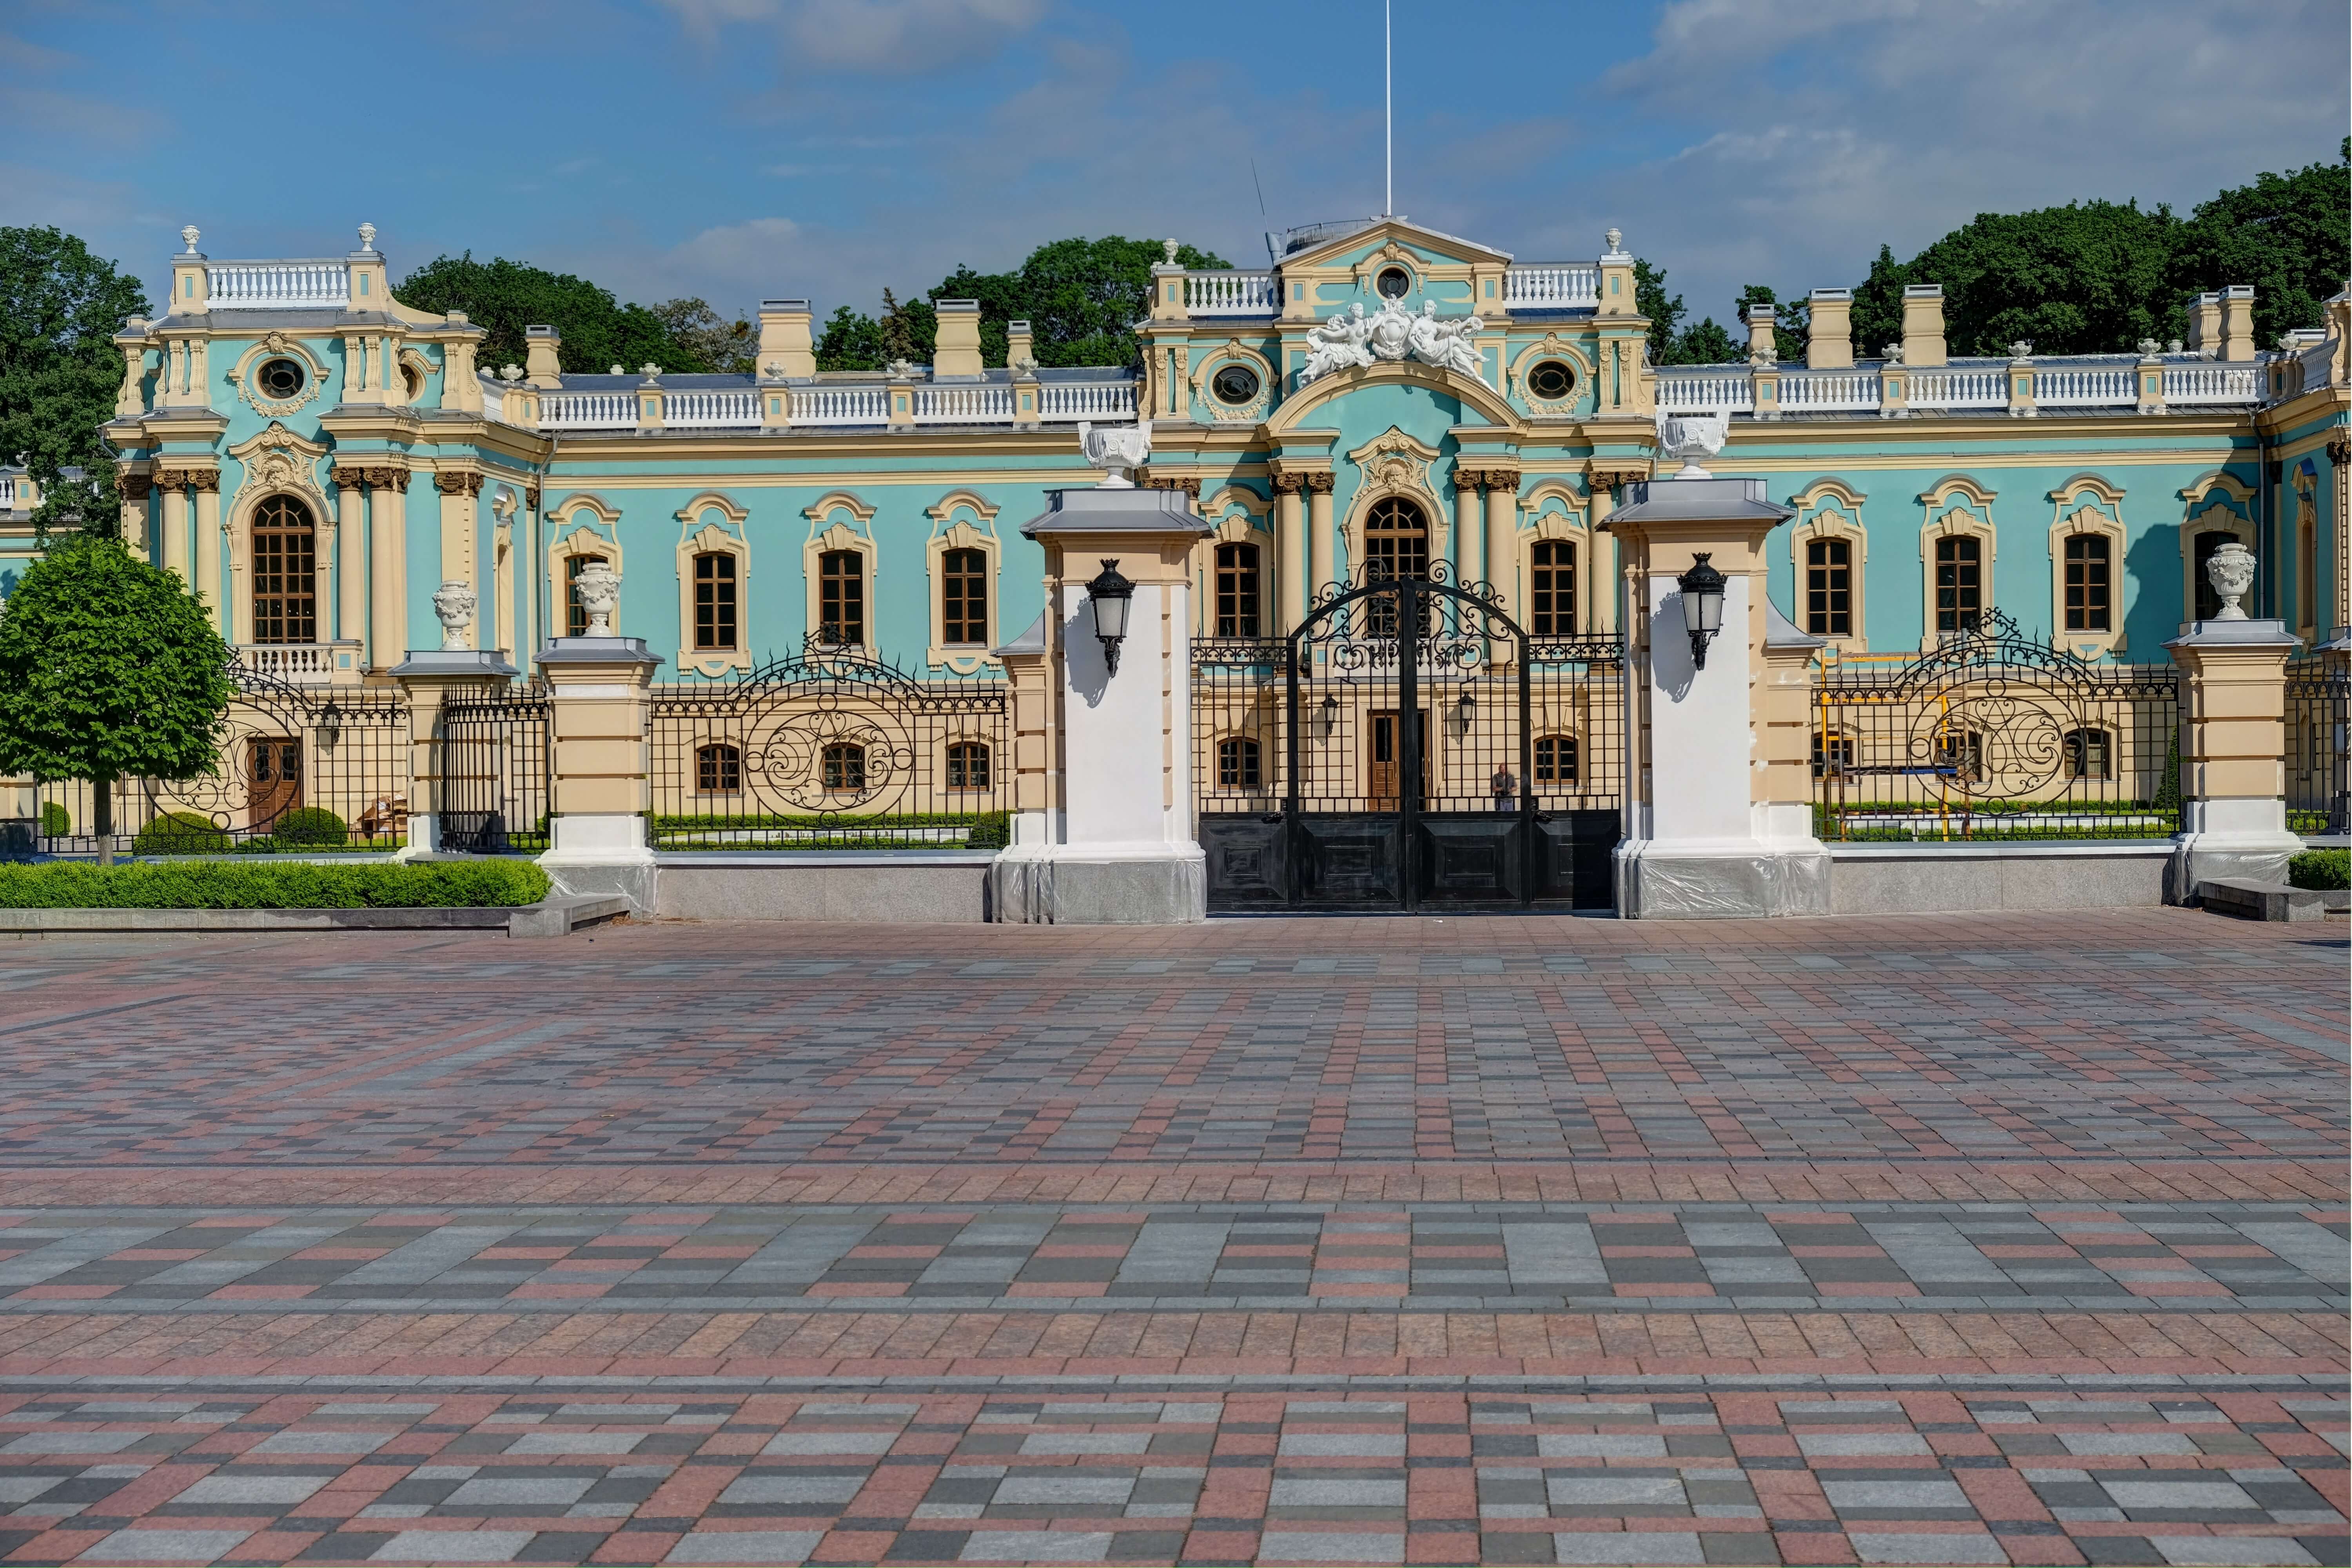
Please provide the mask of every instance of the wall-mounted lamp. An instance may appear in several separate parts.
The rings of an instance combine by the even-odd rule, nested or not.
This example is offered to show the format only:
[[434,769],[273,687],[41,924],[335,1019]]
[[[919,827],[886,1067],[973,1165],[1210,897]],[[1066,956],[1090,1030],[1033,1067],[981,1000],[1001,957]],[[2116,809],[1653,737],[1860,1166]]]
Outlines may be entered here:
[[320,748],[332,750],[339,739],[342,716],[337,705],[331,700],[319,710],[315,731]]
[[1126,635],[1135,584],[1118,571],[1116,559],[1102,560],[1103,571],[1087,584],[1087,596],[1093,608],[1097,637],[1103,647],[1108,672],[1115,675],[1118,668],[1120,646]]
[[1339,702],[1335,695],[1327,694],[1320,702],[1320,727],[1322,739],[1327,742],[1335,734],[1340,708]]
[[1692,567],[1677,578],[1684,622],[1690,636],[1694,668],[1704,669],[1706,646],[1720,631],[1726,580],[1723,574],[1710,564],[1710,552],[1696,552]]

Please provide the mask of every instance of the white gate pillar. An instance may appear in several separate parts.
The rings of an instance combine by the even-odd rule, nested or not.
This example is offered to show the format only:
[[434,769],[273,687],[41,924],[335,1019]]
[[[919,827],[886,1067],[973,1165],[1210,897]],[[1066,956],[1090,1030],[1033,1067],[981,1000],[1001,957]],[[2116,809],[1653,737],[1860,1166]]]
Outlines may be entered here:
[[[1627,661],[1629,733],[1627,835],[1616,852],[1617,904],[1626,918],[1740,917],[1829,912],[1828,852],[1813,835],[1800,768],[1790,766],[1791,675],[1817,645],[1772,608],[1766,595],[1765,539],[1793,512],[1767,500],[1763,480],[1711,478],[1701,474],[1626,486],[1627,503],[1604,523],[1628,562]],[[1724,577],[1720,627],[1696,665],[1677,580],[1702,552]]]
[[[995,919],[1022,923],[1179,923],[1205,919],[1205,859],[1196,837],[1191,677],[1191,553],[1211,526],[1186,508],[1182,492],[1107,486],[1049,492],[1050,509],[1022,530],[1046,547],[1046,610],[1043,619],[1048,787],[1043,813],[1022,812],[1021,832],[992,869]],[[1108,562],[1134,584],[1127,627],[1112,670],[1087,586]]]

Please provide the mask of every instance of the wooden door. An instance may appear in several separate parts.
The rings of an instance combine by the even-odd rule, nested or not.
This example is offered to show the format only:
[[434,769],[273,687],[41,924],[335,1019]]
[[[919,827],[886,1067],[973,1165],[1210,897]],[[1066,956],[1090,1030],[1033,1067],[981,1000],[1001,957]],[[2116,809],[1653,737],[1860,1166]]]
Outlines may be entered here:
[[299,740],[282,737],[255,737],[247,742],[248,827],[264,830],[281,815],[302,805],[302,745]]
[[[1400,714],[1393,709],[1370,713],[1370,752],[1368,766],[1370,805],[1372,810],[1396,810],[1402,763]],[[1426,710],[1415,710],[1419,760],[1419,799],[1427,800],[1430,756]]]

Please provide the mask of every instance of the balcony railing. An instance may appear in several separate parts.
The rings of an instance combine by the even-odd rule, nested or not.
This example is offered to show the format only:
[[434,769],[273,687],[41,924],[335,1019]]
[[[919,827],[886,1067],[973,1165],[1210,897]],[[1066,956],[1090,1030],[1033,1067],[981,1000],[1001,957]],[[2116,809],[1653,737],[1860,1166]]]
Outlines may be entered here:
[[1665,367],[1657,372],[1657,407],[1664,414],[1753,412],[1753,380],[1748,366]]
[[1877,412],[1882,405],[1883,391],[1881,377],[1875,371],[1855,370],[1801,370],[1784,373],[1780,383],[1779,400],[1783,411],[1822,412]]
[[761,422],[761,395],[755,387],[740,389],[696,390],[664,392],[661,402],[663,425],[670,428],[732,428],[757,427]]
[[1939,412],[2006,409],[2010,396],[2006,366],[1990,368],[1939,368],[1912,369],[1907,374],[1906,397],[1913,409]]
[[[941,384],[914,383],[909,411],[913,424],[924,426],[1011,426],[1020,421],[1015,387],[1011,383]],[[779,388],[747,385],[739,388],[664,389],[661,394],[661,428],[667,430],[756,430],[763,427],[763,402]],[[788,424],[795,428],[881,426],[890,424],[892,386],[887,384],[798,386],[781,389],[789,401]],[[551,432],[635,432],[642,423],[640,393],[630,390],[537,392],[538,429]],[[1137,416],[1137,384],[1123,379],[1099,382],[1044,381],[1036,384],[1035,422],[1124,421]],[[528,428],[530,399],[512,395],[510,389],[485,376],[482,381],[486,414],[492,418]]]
[[[1792,364],[1778,365],[1778,407],[1785,413],[1874,415],[1889,411],[1886,381],[1898,374],[1905,386],[1895,412],[1945,414],[2000,412],[2011,406],[2011,362],[1991,360],[1937,367],[1867,364],[1842,370],[1813,370]],[[2162,400],[2164,406],[2255,406],[2273,397],[2292,395],[2306,383],[2325,385],[2329,365],[2324,352],[2305,349],[2300,356],[2268,355],[2261,362],[2222,363],[2170,359],[2164,363]],[[2033,363],[2030,370],[2032,406],[2040,410],[2133,411],[2139,407],[2139,361],[2127,354]],[[1753,414],[1755,366],[1742,364],[1662,367],[1656,371],[1657,405],[1661,413]]]
[[349,309],[351,298],[350,268],[347,260],[324,258],[268,261],[236,261],[210,264],[205,268],[207,304],[212,310],[240,310]]
[[541,395],[539,426],[541,430],[557,431],[607,429],[635,429],[639,418],[638,399],[634,392],[550,392]]
[[1595,265],[1530,265],[1509,266],[1505,272],[1503,302],[1507,309],[1586,309],[1598,307],[1599,266]]
[[354,640],[305,644],[271,644],[238,645],[232,650],[235,668],[294,686],[328,686],[358,685],[362,678],[361,662],[362,644]]
[[1190,315],[1226,317],[1275,315],[1279,304],[1275,274],[1270,271],[1223,270],[1220,271],[1188,271],[1185,276],[1186,309]]

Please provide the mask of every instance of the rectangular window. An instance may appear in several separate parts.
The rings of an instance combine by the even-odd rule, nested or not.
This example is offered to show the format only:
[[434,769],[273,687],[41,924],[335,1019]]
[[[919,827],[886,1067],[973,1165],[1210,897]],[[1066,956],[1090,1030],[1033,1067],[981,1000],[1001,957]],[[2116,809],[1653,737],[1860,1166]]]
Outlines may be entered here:
[[984,645],[987,641],[987,556],[978,549],[950,549],[941,555],[942,637],[947,646]]
[[695,647],[698,649],[732,649],[738,647],[738,598],[737,557],[730,552],[706,552],[694,557],[695,590]]
[[1222,637],[1255,637],[1261,635],[1260,610],[1259,548],[1244,542],[1218,544],[1215,551],[1215,636]]
[[1546,541],[1535,544],[1532,557],[1529,605],[1529,634],[1538,637],[1570,637],[1576,634],[1576,545],[1571,542]]
[[2066,538],[2064,559],[2065,586],[2065,629],[2071,631],[2103,632],[2111,630],[2111,540],[2104,534],[2077,534]]
[[820,558],[820,637],[824,643],[845,646],[863,646],[866,642],[866,601],[862,553],[855,551],[824,552]]
[[1979,630],[1981,624],[1981,542],[1973,535],[1947,535],[1936,541],[1935,552],[1937,631],[1946,633],[1966,633]]
[[1843,637],[1853,636],[1851,542],[1845,539],[1812,539],[1806,543],[1806,631],[1814,636]]

